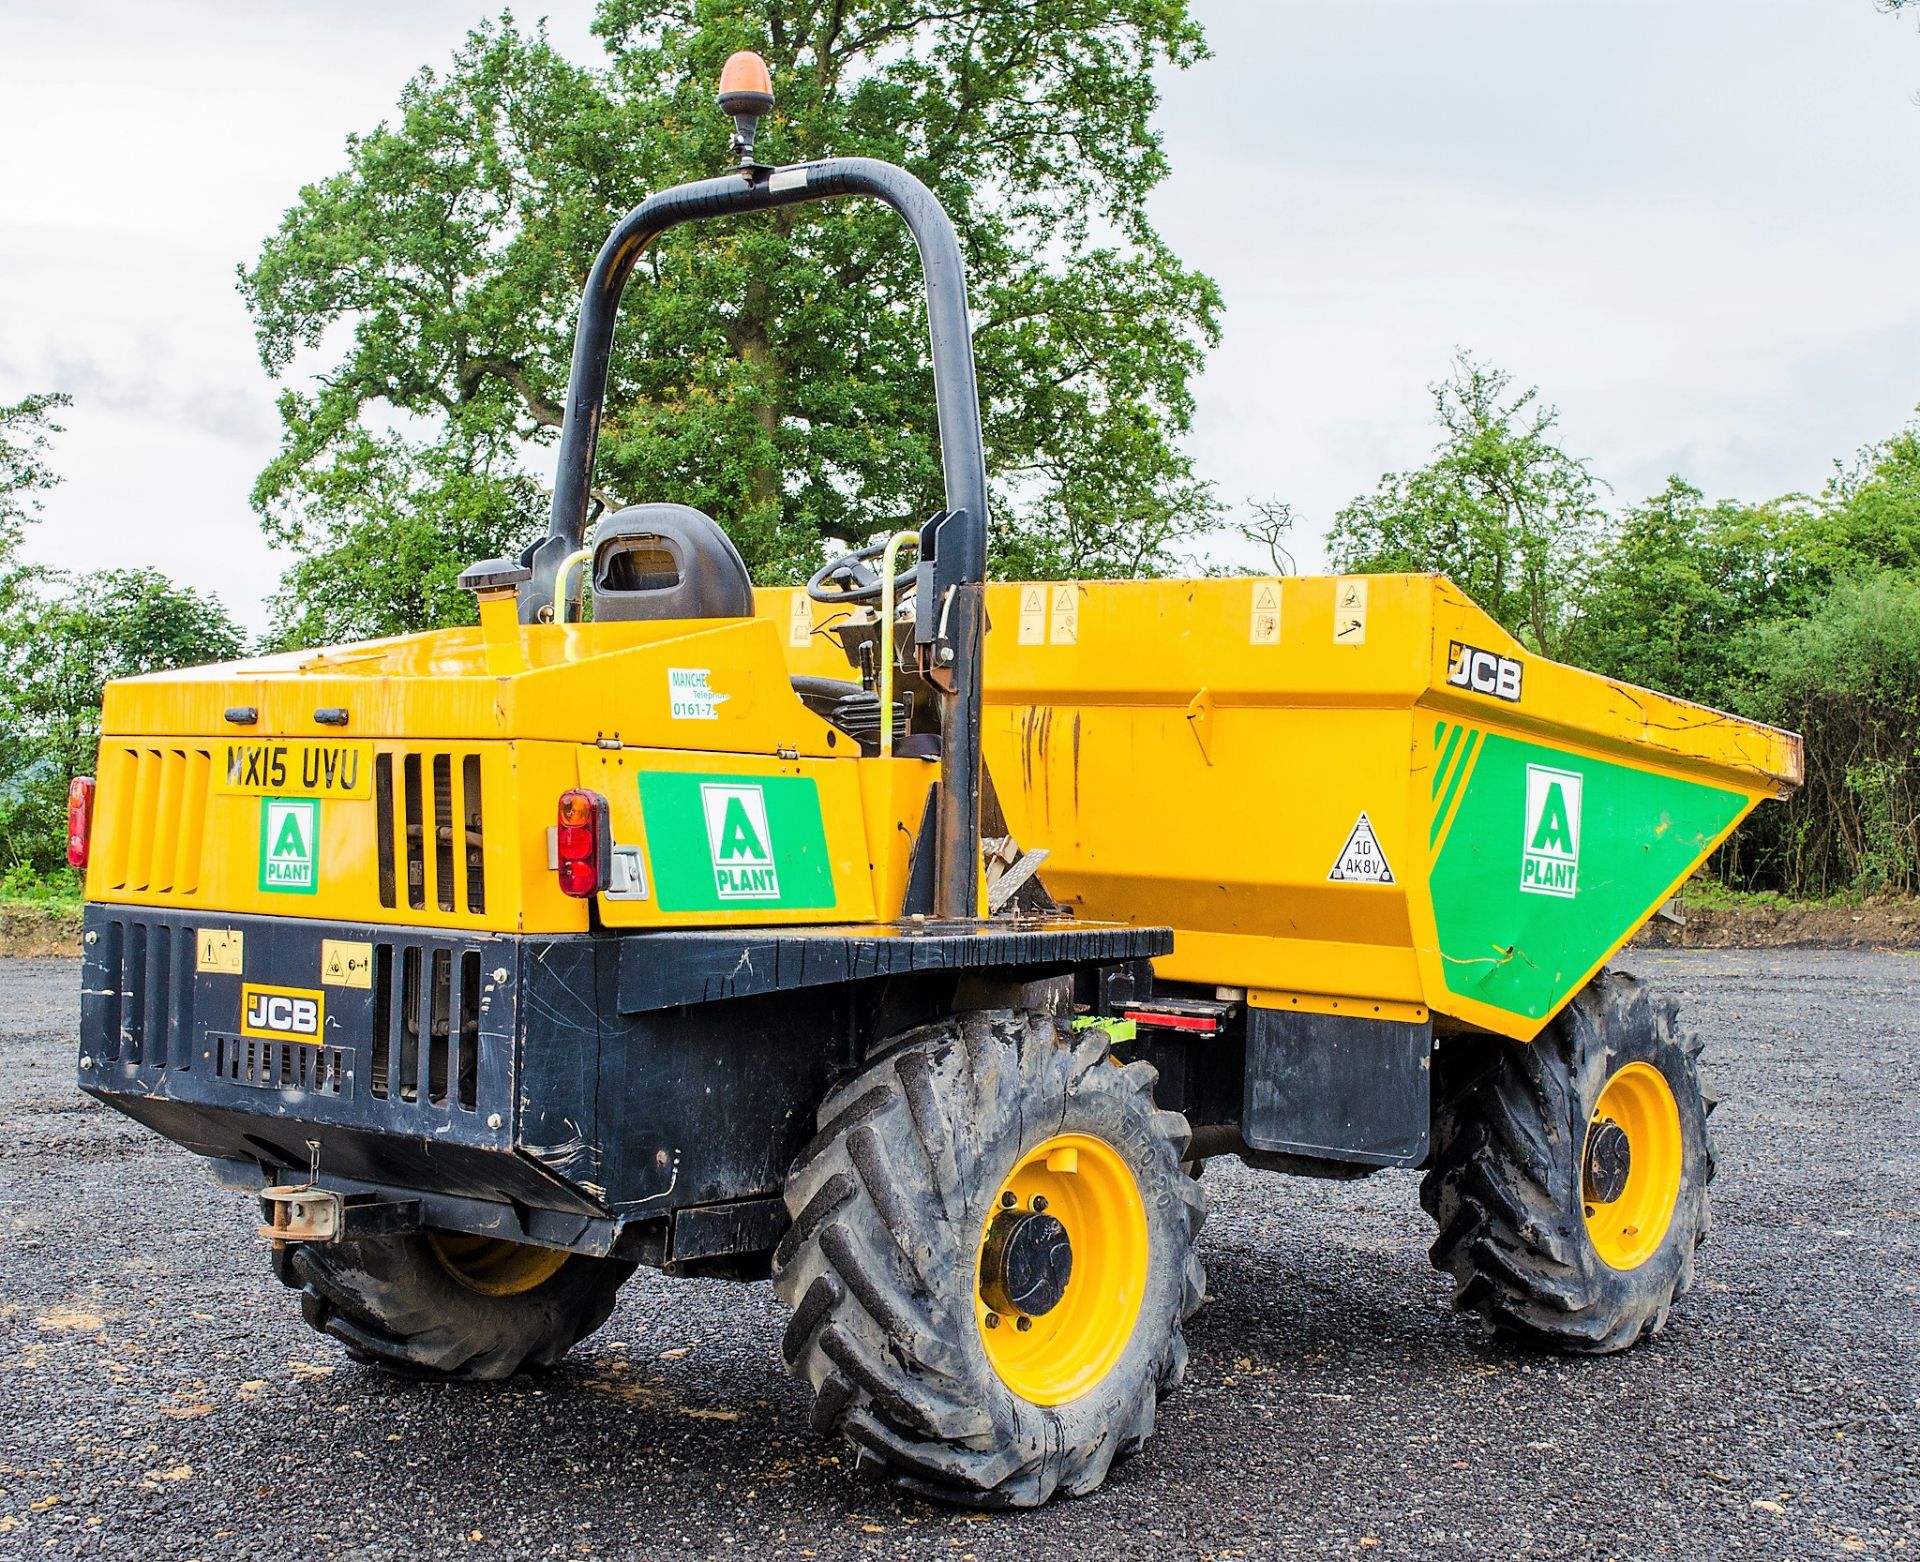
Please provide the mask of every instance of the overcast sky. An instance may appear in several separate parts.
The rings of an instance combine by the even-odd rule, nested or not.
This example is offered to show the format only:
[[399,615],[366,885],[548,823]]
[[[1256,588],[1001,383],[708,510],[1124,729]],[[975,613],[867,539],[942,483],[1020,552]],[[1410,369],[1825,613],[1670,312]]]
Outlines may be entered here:
[[[1901,427],[1920,398],[1920,30],[1853,0],[1195,0],[1217,57],[1166,82],[1161,122],[1174,172],[1153,207],[1174,248],[1225,288],[1225,337],[1200,386],[1194,452],[1225,500],[1289,499],[1303,522],[1302,566],[1319,566],[1318,535],[1339,505],[1431,446],[1427,386],[1465,345],[1561,407],[1564,439],[1628,503],[1679,471],[1713,494],[1754,499],[1821,483],[1834,460]],[[440,63],[486,6],[476,0],[0,0],[0,402],[55,388],[76,398],[55,456],[64,476],[29,552],[62,568],[150,563],[218,594],[251,627],[284,561],[262,539],[246,493],[277,442],[272,398],[233,279],[304,183],[341,167],[343,136],[379,121],[417,66]],[[548,8],[554,40],[579,60],[597,59],[584,0]]]

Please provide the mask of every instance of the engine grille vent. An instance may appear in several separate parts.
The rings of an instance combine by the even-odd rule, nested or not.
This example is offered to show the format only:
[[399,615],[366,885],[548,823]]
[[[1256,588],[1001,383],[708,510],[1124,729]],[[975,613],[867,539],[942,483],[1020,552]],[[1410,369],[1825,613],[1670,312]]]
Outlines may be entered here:
[[189,1070],[193,1062],[195,989],[193,936],[190,929],[131,920],[104,922],[97,954],[99,976],[82,995],[83,1010],[96,1015],[87,1032],[102,1037],[102,1058],[151,1068]]
[[477,1109],[479,1026],[482,979],[480,951],[382,943],[375,946],[374,983],[375,1006],[368,1088],[374,1097],[444,1106],[451,1102],[467,1113]]
[[486,908],[482,763],[477,753],[381,753],[376,757],[374,774],[378,840],[378,894],[383,907],[481,915]]
[[271,1090],[296,1089],[318,1094],[351,1095],[350,1053],[337,1046],[281,1042],[216,1032],[218,1073],[227,1081]]
[[114,783],[104,797],[110,816],[106,821],[103,879],[105,889],[187,896],[199,889],[212,757],[208,749],[115,746],[117,764]]

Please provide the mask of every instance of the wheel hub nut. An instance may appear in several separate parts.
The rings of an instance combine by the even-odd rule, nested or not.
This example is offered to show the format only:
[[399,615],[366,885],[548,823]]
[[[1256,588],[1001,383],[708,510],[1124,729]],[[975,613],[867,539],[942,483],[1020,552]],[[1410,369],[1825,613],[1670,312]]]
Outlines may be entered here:
[[1052,1215],[1003,1209],[992,1221],[981,1257],[981,1296],[993,1313],[1013,1316],[1023,1325],[1027,1318],[1044,1315],[1059,1304],[1071,1275],[1073,1260],[1071,1241],[1063,1224]]
[[1603,1119],[1591,1126],[1585,1148],[1583,1178],[1585,1199],[1592,1204],[1610,1204],[1620,1198],[1628,1182],[1631,1169],[1631,1147],[1629,1137],[1619,1124],[1610,1119]]

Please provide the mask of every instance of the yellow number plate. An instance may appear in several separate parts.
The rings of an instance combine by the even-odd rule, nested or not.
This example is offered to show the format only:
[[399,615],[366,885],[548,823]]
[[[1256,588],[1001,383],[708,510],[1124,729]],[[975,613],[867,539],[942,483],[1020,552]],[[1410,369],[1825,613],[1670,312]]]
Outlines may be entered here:
[[371,796],[373,759],[370,742],[322,742],[293,740],[276,742],[225,741],[218,756],[215,786],[223,794],[330,797],[359,800]]

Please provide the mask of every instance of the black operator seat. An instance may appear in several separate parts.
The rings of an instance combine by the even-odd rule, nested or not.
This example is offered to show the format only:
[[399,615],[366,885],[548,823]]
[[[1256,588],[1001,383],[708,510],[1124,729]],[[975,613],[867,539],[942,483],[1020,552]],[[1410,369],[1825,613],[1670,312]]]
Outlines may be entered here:
[[592,584],[595,621],[627,621],[753,617],[754,599],[748,572],[735,546],[713,518],[689,506],[667,502],[627,506],[600,519],[592,539]]
[[[631,506],[606,515],[595,528],[592,543],[593,618],[600,622],[753,617],[754,601],[749,574],[735,546],[715,520],[695,508],[671,502]],[[877,752],[878,700],[855,683],[814,677],[793,677],[794,692],[814,712],[856,740],[865,751]],[[904,718],[896,721],[896,730],[904,735]]]

